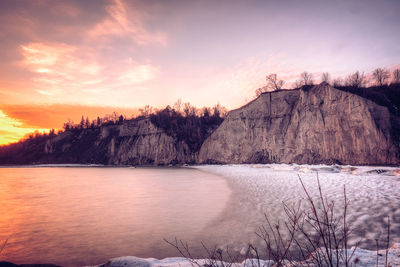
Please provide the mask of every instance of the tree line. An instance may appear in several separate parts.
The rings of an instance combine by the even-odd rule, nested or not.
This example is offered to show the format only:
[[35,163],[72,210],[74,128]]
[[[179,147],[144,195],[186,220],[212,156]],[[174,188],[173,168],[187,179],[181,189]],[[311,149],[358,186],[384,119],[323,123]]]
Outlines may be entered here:
[[[363,72],[357,71],[348,75],[344,78],[339,78],[331,79],[331,75],[327,72],[321,73],[320,83],[324,82],[330,84],[334,87],[345,87],[360,88],[368,86],[379,86],[381,87],[391,85],[396,85],[400,84],[400,69],[396,69],[391,72],[387,69],[383,68],[376,68],[372,73],[372,80],[369,80],[367,76]],[[256,96],[266,92],[281,90],[286,82],[283,80],[278,78],[277,74],[273,73],[266,76],[266,82],[267,82],[265,86],[256,90]],[[315,84],[315,79],[313,74],[306,71],[301,73],[299,78],[292,85],[292,89],[300,88],[303,86],[311,86]]]
[[188,132],[195,127],[201,127],[205,126],[203,130],[196,129],[195,136],[204,136],[207,134],[203,131],[208,131],[210,127],[212,128],[216,125],[221,123],[228,111],[227,109],[219,104],[217,104],[212,107],[205,107],[199,108],[188,102],[183,103],[179,98],[171,107],[169,104],[166,108],[159,109],[146,105],[139,109],[139,114],[128,116],[114,112],[101,117],[99,115],[96,119],[90,120],[88,116],[82,116],[80,122],[76,123],[70,119],[64,123],[62,129],[57,130],[53,129],[47,132],[40,132],[37,130],[24,136],[20,141],[35,141],[54,137],[58,134],[69,131],[75,132],[85,129],[94,130],[109,125],[119,125],[128,120],[135,120],[139,119],[150,118],[152,122],[165,129],[169,133],[176,129],[179,133],[179,138],[190,139]]
[[149,117],[152,115],[156,115],[167,110],[173,113],[168,113],[170,114],[178,115],[182,117],[196,117],[200,118],[202,117],[206,118],[211,117],[224,117],[227,113],[227,109],[219,104],[217,104],[212,107],[207,107],[199,108],[195,106],[188,102],[183,103],[179,98],[172,106],[168,105],[167,107],[160,109],[155,108],[149,105],[145,105],[145,106],[139,109],[139,113],[137,115],[133,115],[129,117],[125,115],[119,114],[116,112],[100,117],[99,116],[95,119],[91,120],[87,117],[82,116],[79,123],[75,123],[69,119],[63,126],[64,131],[69,131],[85,129],[93,129],[108,125],[117,125],[122,123],[127,120],[137,119],[141,119]]

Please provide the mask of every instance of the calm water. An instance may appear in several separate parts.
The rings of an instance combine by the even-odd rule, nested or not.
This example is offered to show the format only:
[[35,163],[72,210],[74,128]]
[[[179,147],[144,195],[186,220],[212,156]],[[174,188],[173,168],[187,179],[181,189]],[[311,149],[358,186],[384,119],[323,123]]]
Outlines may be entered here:
[[208,235],[207,226],[218,217],[230,196],[230,190],[226,181],[218,176],[187,168],[66,168],[58,167],[44,168],[0,168],[0,243],[8,239],[6,247],[0,256],[0,260],[5,260],[17,263],[50,263],[71,266],[103,263],[113,256],[132,255],[143,257],[157,257],[178,256],[177,251],[162,240],[177,237],[190,242],[199,239],[207,241]]
[[345,184],[349,202],[348,219],[353,231],[348,241],[352,244],[359,242],[362,248],[376,249],[375,239],[379,239],[381,244],[386,244],[386,217],[390,218],[391,242],[400,242],[400,168],[381,167],[302,165],[271,164],[262,165],[199,166],[195,169],[187,168],[71,168],[61,167],[43,168],[0,168],[0,242],[9,239],[0,259],[20,263],[52,263],[64,266],[78,266],[105,263],[109,258],[127,255],[162,258],[180,255],[162,239],[172,240],[176,237],[189,243],[192,254],[198,258],[207,256],[201,245],[201,240],[210,248],[214,246],[228,248],[235,255],[242,253],[250,243],[262,249],[262,241],[254,233],[265,221],[264,215],[268,216],[272,223],[286,219],[282,203],[294,204],[304,198],[304,193],[298,178],[299,174],[313,198],[318,198],[317,171],[325,196],[334,202],[339,212],[343,201],[343,189]]

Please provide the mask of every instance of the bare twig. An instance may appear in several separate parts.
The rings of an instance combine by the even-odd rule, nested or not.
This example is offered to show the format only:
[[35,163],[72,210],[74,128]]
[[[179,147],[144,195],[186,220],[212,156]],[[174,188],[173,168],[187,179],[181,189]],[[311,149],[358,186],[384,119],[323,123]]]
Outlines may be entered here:
[[387,227],[387,241],[385,255],[385,267],[389,267],[388,262],[388,254],[390,243],[390,218],[388,215],[387,220],[388,220]]

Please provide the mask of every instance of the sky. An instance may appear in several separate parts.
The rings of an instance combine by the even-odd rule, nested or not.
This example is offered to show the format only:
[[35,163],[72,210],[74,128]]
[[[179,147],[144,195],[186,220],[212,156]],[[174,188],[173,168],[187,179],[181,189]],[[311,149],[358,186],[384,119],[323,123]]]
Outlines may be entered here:
[[357,70],[367,72],[377,67],[391,67],[400,63],[400,36],[398,28],[400,24],[400,0],[265,0],[261,1],[209,0],[56,0],[1,0],[0,5],[0,145],[16,141],[28,132],[60,127],[69,119],[79,122],[82,115],[92,118],[116,112],[129,116],[145,105],[161,108],[172,104],[178,99],[200,107],[220,104],[230,109],[237,108],[254,98],[254,91],[265,84],[265,76],[270,73],[276,73],[285,80],[287,88],[303,70],[313,73],[316,80],[322,72],[329,72],[332,77],[341,77]]

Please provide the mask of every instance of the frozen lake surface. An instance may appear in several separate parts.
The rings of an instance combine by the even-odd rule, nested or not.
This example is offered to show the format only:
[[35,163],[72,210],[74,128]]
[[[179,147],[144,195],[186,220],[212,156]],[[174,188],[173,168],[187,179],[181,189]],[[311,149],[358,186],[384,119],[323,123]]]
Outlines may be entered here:
[[175,237],[189,242],[194,256],[200,258],[206,256],[200,245],[201,240],[208,246],[228,247],[233,252],[242,253],[249,242],[261,246],[260,241],[254,234],[258,227],[265,224],[264,213],[273,221],[284,220],[282,201],[290,205],[306,197],[299,181],[299,174],[312,195],[317,196],[316,176],[318,171],[323,193],[339,207],[343,202],[343,185],[346,185],[347,195],[350,201],[349,220],[355,230],[351,242],[361,241],[361,247],[375,250],[375,238],[385,239],[386,216],[391,218],[391,242],[400,242],[400,168],[385,167],[317,166],[272,164],[267,165],[231,165],[217,166],[207,165],[188,168],[124,168],[76,167],[0,168],[0,240],[8,240],[6,248],[0,256],[0,260],[6,260],[18,263],[31,263],[35,262],[59,264],[65,266],[93,265],[103,263],[114,257],[129,255],[159,258],[179,256],[178,252],[164,242],[164,238],[171,240]]

